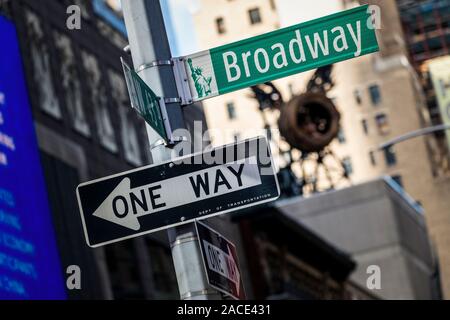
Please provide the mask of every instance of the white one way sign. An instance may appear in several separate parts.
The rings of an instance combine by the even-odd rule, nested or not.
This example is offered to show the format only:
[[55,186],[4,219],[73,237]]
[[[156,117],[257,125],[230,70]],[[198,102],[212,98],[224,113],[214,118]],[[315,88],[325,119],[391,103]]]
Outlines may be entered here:
[[132,188],[130,178],[126,177],[102,203],[93,215],[115,224],[137,231],[141,229],[139,218],[162,211],[189,204],[193,202],[204,200],[260,185],[261,183],[256,157],[251,157],[239,161],[217,166],[154,183]]
[[[264,137],[212,150],[202,154],[193,155],[155,166],[146,167],[82,184],[77,189],[77,193],[82,220],[88,245],[95,247],[145,234],[198,219],[203,219],[210,216],[236,210],[276,199],[280,194],[267,143]],[[205,162],[205,158],[209,159],[216,158],[213,162]]]
[[205,240],[203,240],[203,245],[206,252],[207,261],[207,265],[209,269],[231,281],[235,285],[237,289],[237,295],[239,295],[240,275],[237,264],[234,258],[231,253],[231,249],[229,245],[227,247],[227,252],[224,251]]
[[246,298],[242,287],[241,277],[237,260],[237,251],[233,243],[203,223],[197,222],[196,224],[197,232],[206,272],[209,284],[216,289],[236,299],[241,300]]

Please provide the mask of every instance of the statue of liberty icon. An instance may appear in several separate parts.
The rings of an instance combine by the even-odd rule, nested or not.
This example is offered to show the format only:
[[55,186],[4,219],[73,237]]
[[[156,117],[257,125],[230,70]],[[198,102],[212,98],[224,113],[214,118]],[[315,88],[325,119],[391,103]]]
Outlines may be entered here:
[[211,87],[212,77],[205,77],[205,75],[203,75],[203,71],[202,68],[198,67],[194,67],[193,64],[192,59],[188,59],[188,63],[191,71],[191,76],[193,81],[194,81],[196,91],[200,99],[208,96],[212,93]]

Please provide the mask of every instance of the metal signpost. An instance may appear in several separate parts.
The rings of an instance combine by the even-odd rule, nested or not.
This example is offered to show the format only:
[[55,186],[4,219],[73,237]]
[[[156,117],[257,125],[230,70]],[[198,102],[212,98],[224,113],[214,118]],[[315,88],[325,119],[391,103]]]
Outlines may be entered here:
[[153,232],[192,222],[196,219],[204,219],[212,216],[245,208],[277,199],[280,193],[277,179],[267,140],[263,138],[257,138],[218,148],[210,151],[172,160],[167,163],[149,166],[82,184],[76,190],[87,243],[92,247],[96,247]]
[[182,93],[190,92],[192,96],[183,98],[184,103],[199,101],[209,98],[313,69],[375,52],[379,50],[375,31],[371,22],[371,14],[368,10],[368,5],[362,6],[268,33],[177,59],[175,67],[178,73],[178,85],[181,89],[186,82],[183,78],[183,73],[190,89],[178,90]]
[[126,64],[122,58],[121,60],[132,106],[144,119],[165,141],[169,140],[168,133],[171,133],[170,126],[164,101],[165,100],[158,97],[139,76],[139,75]]
[[238,264],[237,253],[235,245],[230,241],[214,230],[201,222],[196,222],[197,233],[199,239],[199,243],[202,253],[206,272],[209,284],[217,290],[237,300],[241,300],[245,299],[245,294],[242,282],[240,270]]
[[[172,66],[172,57],[159,0],[121,0],[129,42],[129,49],[132,56],[134,67],[139,75],[144,81],[158,96],[163,97],[167,108],[168,120],[173,130],[186,127],[179,99],[179,95]],[[195,234],[195,227],[192,223],[181,226],[169,229],[168,234],[181,299],[197,300],[220,299],[220,294],[209,288],[204,270],[199,266],[203,263]],[[161,137],[151,126],[147,127],[149,143],[152,147],[151,152],[153,163],[158,164],[170,160],[172,156],[172,151],[167,143],[161,143]]]

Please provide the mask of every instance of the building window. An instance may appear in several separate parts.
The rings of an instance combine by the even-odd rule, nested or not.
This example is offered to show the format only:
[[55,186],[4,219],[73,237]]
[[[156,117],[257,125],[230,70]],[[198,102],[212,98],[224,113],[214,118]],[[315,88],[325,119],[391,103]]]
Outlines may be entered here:
[[148,245],[148,250],[152,267],[154,283],[155,288],[159,299],[177,299],[178,293],[177,281],[175,275],[176,274],[173,265],[171,255],[169,250],[154,242],[149,240],[147,243]]
[[115,299],[123,300],[128,299],[145,299],[145,294],[142,285],[142,279],[140,276],[138,265],[139,262],[132,242],[124,242],[113,246],[109,246],[105,248],[106,263],[107,263],[113,293]]
[[377,105],[380,104],[381,100],[381,96],[380,87],[377,85],[373,85],[369,87],[369,92],[371,99],[373,105]]
[[276,0],[269,0],[271,9],[274,11],[278,8],[277,7],[275,1]]
[[253,9],[249,10],[249,13],[250,21],[252,25],[261,23],[262,21],[261,15],[260,13],[260,9],[258,8]]
[[51,57],[51,51],[48,45],[48,40],[44,37],[45,33],[43,26],[37,15],[27,10],[25,17],[29,40],[27,45],[30,49],[34,83],[37,93],[39,105],[42,110],[49,115],[57,119],[62,119],[62,114],[54,86],[54,76],[51,69],[52,62]]
[[226,31],[224,18],[220,17],[216,19],[216,26],[218,34],[224,34]]
[[91,133],[90,129],[83,106],[82,97],[83,97],[82,92],[79,73],[76,66],[75,56],[70,38],[58,32],[54,32],[54,42],[59,58],[60,81],[64,92],[64,99],[69,112],[73,127],[77,132],[87,137],[90,137]]
[[135,166],[139,166],[142,165],[140,146],[137,132],[136,127],[130,117],[130,113],[129,109],[124,108],[120,106],[119,111],[121,123],[121,133],[122,141],[124,148],[125,158],[127,162]]
[[354,91],[354,96],[355,100],[358,105],[361,105],[362,103],[361,91],[358,89]]
[[291,97],[294,96],[295,92],[294,94],[294,88],[292,83],[289,83],[288,85],[288,89],[291,96]]
[[379,134],[384,135],[388,134],[389,132],[389,125],[388,118],[386,114],[380,114],[375,117],[375,118]]
[[111,121],[108,109],[107,90],[104,83],[105,83],[99,63],[96,57],[84,51],[82,53],[83,64],[86,74],[87,83],[89,83],[90,102],[95,108],[94,116],[97,127],[97,134],[102,146],[113,153],[117,153],[118,149],[115,136],[114,128]]
[[372,166],[376,166],[377,162],[376,164],[376,158],[375,153],[374,151],[370,151],[369,154],[370,164],[371,162]]
[[361,122],[363,130],[363,131],[367,136],[369,132],[368,123],[366,119],[363,119]]
[[[136,115],[129,106],[129,98],[125,80],[123,76],[109,69],[109,78],[112,90],[111,91],[111,95],[117,108],[118,112],[120,126],[116,127],[118,131],[120,128],[120,135],[123,147],[124,157],[127,162],[133,165],[138,166],[142,164],[143,160],[147,154],[142,148],[142,142],[140,143],[140,136],[146,136],[143,132],[143,128],[136,122],[132,119],[136,119]],[[144,148],[144,149],[148,150],[150,149]]]
[[232,102],[227,104],[227,108],[228,118],[231,120],[236,119],[236,112],[235,108],[234,103],[233,104]]
[[394,175],[390,177],[397,183],[397,184],[403,188],[404,184],[403,186],[403,181],[402,176],[398,175]]
[[397,164],[397,160],[395,152],[394,152],[392,147],[391,147],[384,149],[384,152],[386,164],[389,167],[395,166]]
[[343,128],[340,128],[339,133],[338,131],[338,135],[337,137],[340,144],[344,144],[346,141],[345,133],[344,132]]
[[352,8],[356,6],[359,6],[359,3],[357,1],[353,0],[345,0],[343,1],[344,5],[345,10],[346,9],[348,8]]
[[97,108],[95,115],[97,125],[98,133],[102,146],[108,150],[114,153],[118,152],[118,147],[115,141],[115,134],[108,110],[106,106],[102,106]]
[[353,174],[353,165],[350,157],[345,157],[342,161],[342,163],[345,173],[346,176],[349,176]]

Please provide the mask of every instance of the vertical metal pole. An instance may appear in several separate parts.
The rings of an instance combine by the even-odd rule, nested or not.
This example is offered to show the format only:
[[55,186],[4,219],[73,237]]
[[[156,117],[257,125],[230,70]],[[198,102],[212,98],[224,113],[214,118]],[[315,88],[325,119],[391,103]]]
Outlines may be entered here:
[[[164,64],[172,58],[163,18],[159,0],[122,0],[122,7],[128,35],[129,43],[134,65],[142,79],[152,88],[157,95],[166,98],[179,98],[172,66]],[[172,253],[181,299],[188,300],[199,300],[220,299],[220,295],[209,288],[204,270],[203,263],[194,224],[190,224],[185,226],[169,230],[168,234],[171,245]],[[173,130],[185,127],[184,119],[180,103],[166,103],[169,120]],[[153,163],[159,163],[171,159],[172,153],[170,149],[162,145],[152,149]],[[147,126],[148,138],[152,147],[160,138],[152,128]],[[161,66],[148,68],[144,66],[156,61],[161,62]]]

